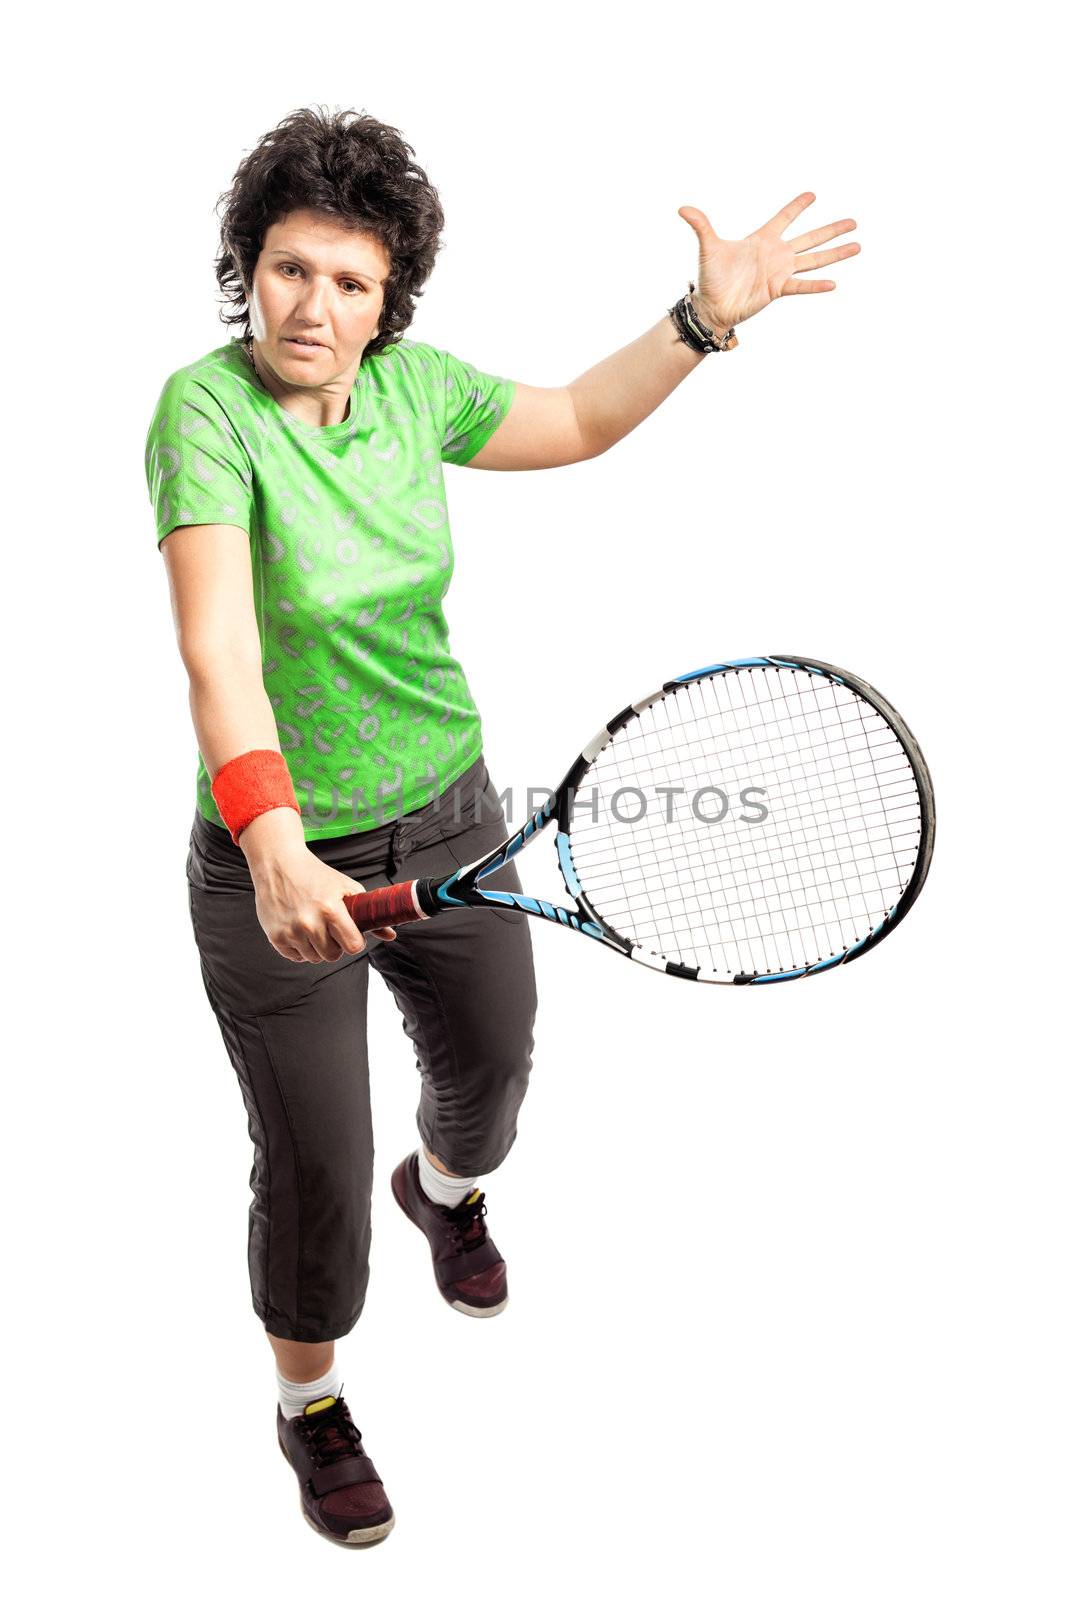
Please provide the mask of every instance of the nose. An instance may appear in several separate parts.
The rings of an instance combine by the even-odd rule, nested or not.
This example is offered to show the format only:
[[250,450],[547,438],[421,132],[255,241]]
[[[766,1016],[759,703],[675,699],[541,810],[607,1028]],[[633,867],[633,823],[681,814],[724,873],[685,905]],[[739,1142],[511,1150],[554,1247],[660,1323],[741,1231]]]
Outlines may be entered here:
[[300,311],[303,319],[312,327],[323,326],[323,313],[325,309],[327,286],[319,280],[312,280],[305,290],[300,302]]

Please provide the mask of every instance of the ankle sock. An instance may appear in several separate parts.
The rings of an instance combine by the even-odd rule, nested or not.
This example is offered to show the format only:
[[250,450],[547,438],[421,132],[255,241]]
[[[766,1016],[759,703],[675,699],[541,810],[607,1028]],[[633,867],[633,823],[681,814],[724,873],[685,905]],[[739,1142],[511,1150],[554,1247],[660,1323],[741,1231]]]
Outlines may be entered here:
[[294,1383],[283,1377],[276,1366],[279,1400],[283,1416],[287,1420],[303,1412],[308,1403],[332,1395],[339,1396],[341,1383],[336,1356],[333,1364],[327,1373],[316,1379],[306,1383]]
[[477,1178],[445,1175],[429,1161],[424,1146],[420,1145],[418,1153],[418,1176],[420,1185],[429,1200],[435,1204],[454,1207],[461,1203],[470,1191],[477,1187]]

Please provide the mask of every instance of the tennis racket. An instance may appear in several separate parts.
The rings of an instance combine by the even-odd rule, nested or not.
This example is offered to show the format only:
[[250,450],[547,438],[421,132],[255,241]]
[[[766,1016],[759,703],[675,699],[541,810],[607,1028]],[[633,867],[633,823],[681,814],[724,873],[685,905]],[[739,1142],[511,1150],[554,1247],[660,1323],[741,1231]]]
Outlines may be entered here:
[[[473,907],[506,906],[574,931],[649,968],[696,981],[740,985],[778,983],[841,967],[875,947],[904,920],[927,876],[934,841],[935,809],[930,775],[913,734],[885,697],[850,672],[808,658],[766,656],[717,664],[680,676],[616,714],[584,748],[553,795],[503,844],[454,872],[343,897],[359,929],[366,931]],[[574,906],[481,885],[553,822],[559,867]]]

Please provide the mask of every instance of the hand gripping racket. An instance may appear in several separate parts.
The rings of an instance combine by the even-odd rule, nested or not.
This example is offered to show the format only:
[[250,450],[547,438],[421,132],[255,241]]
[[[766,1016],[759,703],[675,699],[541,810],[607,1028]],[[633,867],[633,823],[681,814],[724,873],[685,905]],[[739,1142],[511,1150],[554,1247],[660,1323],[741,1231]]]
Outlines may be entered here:
[[[935,829],[934,797],[927,765],[909,728],[885,698],[857,676],[822,662],[792,656],[751,658],[713,665],[677,678],[615,715],[587,745],[550,798],[503,845],[452,873],[343,897],[358,927],[365,931],[472,907],[507,906],[575,931],[647,967],[701,982],[749,985],[800,978],[846,964],[874,947],[901,923],[920,891],[930,865]],[[559,865],[573,905],[480,886],[553,821]]]

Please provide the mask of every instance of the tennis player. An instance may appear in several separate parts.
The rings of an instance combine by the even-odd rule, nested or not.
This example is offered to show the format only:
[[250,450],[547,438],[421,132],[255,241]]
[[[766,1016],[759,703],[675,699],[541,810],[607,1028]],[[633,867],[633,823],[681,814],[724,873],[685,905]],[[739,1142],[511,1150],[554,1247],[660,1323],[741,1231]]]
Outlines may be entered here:
[[[343,1397],[335,1344],[359,1319],[367,1290],[373,1150],[365,1020],[369,968],[390,986],[421,1073],[417,1148],[396,1165],[391,1186],[398,1204],[429,1241],[437,1288],[452,1308],[482,1318],[502,1312],[508,1296],[505,1261],[488,1231],[482,1179],[508,1156],[529,1079],[536,995],[527,918],[512,910],[467,911],[362,938],[343,905],[344,894],[454,869],[507,838],[506,816],[483,759],[480,719],[441,610],[453,567],[443,463],[509,472],[564,466],[599,456],[643,421],[710,353],[736,349],[734,327],[780,296],[833,289],[833,281],[801,277],[860,250],[858,243],[816,248],[856,226],[848,218],[785,241],[783,231],[816,197],[803,192],[743,241],[721,241],[700,209],[680,207],[699,244],[697,282],[648,331],[565,386],[541,389],[489,374],[445,351],[405,336],[439,249],[444,218],[439,196],[398,131],[365,114],[302,109],[283,119],[240,163],[224,202],[216,272],[232,337],[167,378],[148,431],[145,464],[198,745],[196,802],[187,860],[190,911],[206,992],[240,1085],[254,1149],[248,1241],[251,1299],[276,1355],[279,1443],[298,1476],[304,1514],[314,1529],[342,1544],[373,1544],[393,1528],[393,1509]],[[494,888],[520,888],[514,865],[495,875]]]

